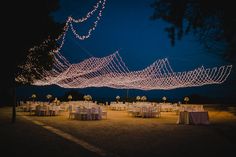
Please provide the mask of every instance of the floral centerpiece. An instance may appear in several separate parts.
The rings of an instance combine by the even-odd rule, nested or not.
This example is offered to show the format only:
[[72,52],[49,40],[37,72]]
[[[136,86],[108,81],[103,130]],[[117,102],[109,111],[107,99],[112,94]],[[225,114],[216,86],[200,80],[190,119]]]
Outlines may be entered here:
[[141,97],[139,96],[137,96],[136,99],[138,101],[140,101]]
[[147,97],[146,96],[142,96],[141,99],[142,101],[146,101],[147,99]]
[[71,101],[72,99],[72,95],[68,95],[68,100]]
[[184,97],[184,100],[187,105],[187,103],[190,99],[189,98],[189,97]]
[[168,98],[164,96],[163,98],[162,96],[162,100],[164,101],[164,104],[167,99]]
[[116,98],[117,104],[119,102],[120,98],[120,96],[116,96]]

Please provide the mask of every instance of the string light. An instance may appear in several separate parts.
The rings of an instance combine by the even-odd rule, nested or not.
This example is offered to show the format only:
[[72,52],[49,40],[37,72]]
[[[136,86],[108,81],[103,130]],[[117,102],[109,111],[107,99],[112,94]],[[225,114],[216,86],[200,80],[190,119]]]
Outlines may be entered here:
[[[142,70],[136,71],[130,71],[123,61],[118,51],[108,56],[100,58],[92,57],[76,64],[71,64],[60,52],[65,42],[65,38],[69,28],[70,28],[77,39],[84,40],[90,37],[93,30],[95,30],[105,8],[106,0],[99,0],[90,12],[87,13],[84,17],[76,19],[71,16],[68,17],[63,30],[62,34],[57,37],[56,41],[62,41],[57,48],[51,51],[54,56],[55,61],[52,70],[48,71],[44,71],[40,74],[42,79],[40,80],[34,80],[33,85],[40,86],[53,85],[57,85],[64,88],[76,88],[99,87],[108,87],[122,89],[131,89],[152,90],[157,89],[166,90],[178,88],[202,86],[212,84],[220,84],[226,81],[232,69],[232,65],[228,65],[219,67],[209,68],[200,67],[190,71],[178,72],[174,72],[167,58],[158,60],[149,66]],[[97,11],[99,12],[91,27],[85,35],[79,35],[72,24],[76,24],[85,22],[94,15]],[[19,75],[15,80],[21,82],[25,80],[24,75]],[[23,68],[29,69],[32,67],[30,61]],[[51,41],[48,39],[42,43],[46,44]],[[38,47],[36,46],[29,50],[33,51]]]
[[81,62],[76,64],[71,64],[60,55],[54,57],[58,58],[62,58],[57,60],[52,71],[48,71],[43,74],[43,80],[37,80],[32,84],[38,86],[53,85],[57,85],[64,88],[76,88],[99,87],[108,87],[122,89],[131,89],[152,90],[157,89],[166,90],[178,88],[191,87],[201,86],[211,84],[219,84],[225,82],[230,74],[232,67],[232,65],[210,68],[204,68],[203,66],[190,71],[178,72],[174,72],[171,67],[169,63],[168,59],[161,59],[154,62],[154,63],[142,70],[136,71],[130,71],[123,61],[118,51],[106,57],[98,58],[92,57]]
[[[97,5],[94,5],[92,10],[87,13],[84,17],[76,19],[71,16],[68,17],[66,21],[65,25],[62,32],[55,40],[59,42],[61,40],[60,44],[59,45],[56,49],[52,50],[52,52],[57,53],[60,51],[63,46],[65,42],[65,38],[69,29],[69,27],[77,39],[84,40],[90,37],[93,31],[95,31],[96,27],[102,16],[102,15],[104,8],[105,10],[106,0],[100,0],[95,4]],[[93,22],[93,26],[83,35],[81,35],[76,31],[74,25],[73,27],[73,23],[79,24],[84,22],[91,18],[95,13],[96,12],[98,12],[98,14],[95,21]],[[32,50],[38,47],[43,46],[41,45],[37,46],[35,46],[29,50]],[[52,39],[46,39],[43,43],[50,41]]]

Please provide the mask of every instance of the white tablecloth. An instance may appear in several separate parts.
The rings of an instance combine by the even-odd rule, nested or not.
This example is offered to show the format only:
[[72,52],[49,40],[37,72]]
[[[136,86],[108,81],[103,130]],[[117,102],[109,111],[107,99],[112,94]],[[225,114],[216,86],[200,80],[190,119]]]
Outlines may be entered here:
[[209,124],[209,116],[207,111],[196,112],[192,112],[182,111],[184,112],[180,112],[177,122],[177,124],[195,124],[193,125],[201,124],[205,124],[205,125]]

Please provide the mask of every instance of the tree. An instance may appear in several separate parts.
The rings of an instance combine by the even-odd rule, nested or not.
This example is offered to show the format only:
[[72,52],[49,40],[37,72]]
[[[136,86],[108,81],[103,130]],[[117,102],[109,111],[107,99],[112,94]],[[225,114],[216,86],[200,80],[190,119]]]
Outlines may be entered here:
[[165,30],[168,34],[172,45],[174,45],[176,39],[181,39],[185,35],[191,32],[195,35],[200,43],[204,45],[206,49],[211,51],[220,53],[224,58],[229,59],[235,59],[236,53],[236,10],[233,1],[227,1],[219,0],[221,1],[209,0],[157,0],[150,6],[154,8],[154,12],[150,19],[154,20],[159,19],[166,21],[170,24]]
[[51,70],[54,62],[54,57],[53,52],[49,52],[53,49],[55,49],[57,44],[52,40],[44,42],[43,43],[43,44],[39,46],[35,46],[35,47],[30,49],[29,52],[26,57],[25,61],[19,64],[16,71],[16,79],[15,79],[19,85],[24,84],[29,84],[33,83],[33,81],[37,79],[41,79],[43,76],[44,75],[40,75],[45,71],[47,71]]
[[[40,77],[34,69],[36,68],[40,71],[43,69],[50,69],[53,62],[52,56],[50,59],[49,49],[53,49],[55,45],[54,39],[61,33],[62,28],[62,24],[55,23],[53,19],[49,14],[59,8],[58,0],[30,0],[14,1],[10,0],[4,2],[3,7],[8,9],[6,13],[6,9],[3,14],[3,19],[4,23],[3,26],[5,26],[3,37],[5,43],[2,49],[6,50],[0,58],[5,61],[0,63],[0,71],[5,75],[1,75],[1,81],[0,85],[1,93],[3,93],[10,89],[12,90],[11,95],[9,99],[4,101],[11,103],[13,107],[12,122],[15,122],[15,103],[15,89],[18,84],[15,81],[16,76],[20,73],[24,75],[27,79],[26,83],[31,83],[32,79]],[[27,71],[22,71],[22,66],[24,66],[28,60],[28,56],[32,58],[31,63],[33,66]],[[40,46],[50,35],[51,43],[50,41],[49,46]],[[34,51],[30,51],[31,48],[37,45],[40,47]],[[4,97],[0,99],[4,100]]]

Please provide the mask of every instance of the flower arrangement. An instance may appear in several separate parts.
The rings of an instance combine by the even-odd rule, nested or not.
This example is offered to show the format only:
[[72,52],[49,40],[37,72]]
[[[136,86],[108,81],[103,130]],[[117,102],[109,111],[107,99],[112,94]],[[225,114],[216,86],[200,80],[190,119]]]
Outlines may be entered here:
[[84,97],[82,97],[86,100],[84,101],[91,101],[92,99],[91,95],[84,95]]
[[116,96],[116,98],[117,104],[119,102],[120,98],[120,96]]
[[136,99],[138,101],[140,101],[141,97],[139,96],[137,96]]
[[146,96],[142,96],[141,99],[142,101],[146,101],[147,99],[147,97]]
[[70,101],[72,100],[72,95],[68,95],[69,102]]
[[48,100],[52,98],[52,95],[51,94],[47,94],[46,97]]
[[31,98],[35,99],[36,98],[36,94],[32,94]]
[[57,99],[57,97],[52,101],[57,105],[59,105],[60,101],[60,100]]
[[32,98],[34,102],[36,97],[37,97],[36,94],[32,94],[31,98]]
[[163,98],[162,96],[162,100],[164,101],[164,104],[167,99],[168,98],[164,96]]
[[187,105],[187,103],[190,99],[189,98],[189,97],[184,97],[184,100]]

